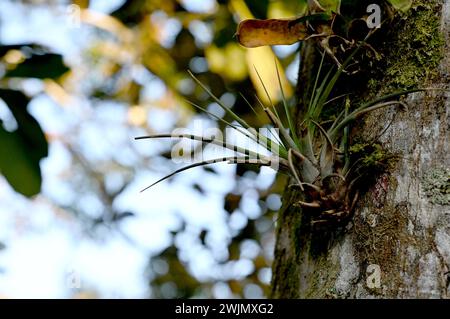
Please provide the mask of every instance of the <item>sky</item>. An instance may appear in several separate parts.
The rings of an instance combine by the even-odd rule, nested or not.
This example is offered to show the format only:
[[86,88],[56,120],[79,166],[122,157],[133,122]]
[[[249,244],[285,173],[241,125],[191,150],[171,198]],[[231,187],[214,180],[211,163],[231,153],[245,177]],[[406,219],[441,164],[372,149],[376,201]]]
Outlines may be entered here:
[[[123,221],[120,231],[103,230],[104,234],[98,238],[88,236],[77,218],[58,208],[55,203],[70,205],[74,201],[94,217],[102,213],[101,203],[87,192],[78,200],[80,192],[77,173],[66,145],[57,140],[50,143],[49,156],[42,161],[43,185],[42,194],[31,200],[14,192],[0,175],[0,242],[6,243],[6,248],[0,251],[0,296],[12,298],[70,298],[85,290],[93,291],[100,298],[145,298],[151,294],[145,274],[149,256],[158,254],[171,243],[170,231],[180,227],[180,216],[189,221],[189,230],[194,235],[205,229],[211,230],[210,241],[215,248],[213,252],[206,250],[193,240],[194,236],[182,235],[178,239],[182,259],[195,261],[190,268],[198,278],[207,280],[211,274],[220,274],[222,270],[212,263],[211,253],[225,257],[227,245],[231,238],[230,229],[224,227],[227,214],[223,208],[223,195],[235,187],[235,166],[224,164],[215,165],[219,174],[215,175],[199,170],[192,170],[177,177],[174,183],[162,183],[150,192],[139,193],[141,189],[169,171],[167,167],[157,172],[153,169],[142,169],[113,204],[117,210],[134,212],[136,216]],[[119,119],[126,118],[127,105],[110,103],[94,109],[81,95],[71,102],[73,107],[63,107],[44,94],[38,94],[29,105],[29,111],[39,122],[47,134],[66,136],[69,143],[77,143],[83,153],[95,160],[114,158],[130,165],[138,162],[139,156],[151,158],[161,146],[156,142],[134,142],[133,138],[141,132],[132,130]],[[88,44],[92,36],[87,27],[76,24],[64,6],[57,10],[41,7],[30,10],[13,1],[0,1],[0,42],[4,44],[35,42],[47,45],[65,57],[65,62],[72,66],[79,65],[82,51]],[[248,184],[253,186],[245,194],[241,209],[230,222],[231,230],[238,230],[245,226],[248,218],[257,218],[260,214],[255,186],[263,190],[273,182],[276,173],[264,168],[259,175],[248,180]],[[154,109],[151,115],[154,130],[163,132],[171,129],[177,116],[170,111]],[[236,276],[243,276],[252,271],[252,245],[248,242],[247,257],[236,263],[230,271]],[[91,9],[107,13],[121,5],[122,0],[106,1],[91,1]],[[210,10],[214,9],[214,1],[185,0],[186,8],[193,11]],[[160,82],[144,74],[147,94],[151,97],[159,94],[164,88]],[[218,283],[214,288],[215,296],[224,298],[233,296],[226,285]],[[107,178],[110,188],[119,187],[124,180],[120,175],[112,173]],[[42,82],[31,80],[24,85],[28,92],[41,92]],[[196,181],[208,188],[208,196],[202,196],[190,187]],[[250,297],[261,297],[257,287],[248,287],[247,292]],[[4,121],[8,116],[4,106],[0,105],[0,116]],[[270,279],[270,270],[266,269],[262,276],[267,283]],[[204,117],[195,117],[197,123],[207,121]],[[74,129],[80,133],[76,137],[70,136]],[[283,55],[283,49],[276,48],[279,54]],[[127,145],[118,151],[117,145]],[[295,77],[293,70],[287,74]]]

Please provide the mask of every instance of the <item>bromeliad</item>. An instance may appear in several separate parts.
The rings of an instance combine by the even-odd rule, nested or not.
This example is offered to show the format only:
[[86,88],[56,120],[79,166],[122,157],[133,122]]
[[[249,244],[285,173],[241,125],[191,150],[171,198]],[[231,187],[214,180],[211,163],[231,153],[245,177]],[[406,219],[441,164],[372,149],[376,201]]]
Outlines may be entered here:
[[[391,101],[391,99],[419,90],[404,91],[387,95],[353,108],[347,97],[344,110],[325,128],[321,120],[322,111],[325,106],[336,100],[330,98],[331,91],[337,82],[347,62],[333,71],[328,71],[323,78],[322,69],[325,54],[323,54],[316,81],[302,122],[297,129],[293,122],[288,106],[288,102],[284,96],[279,75],[277,71],[286,120],[284,124],[274,104],[266,106],[259,100],[259,105],[264,111],[273,127],[279,130],[279,137],[268,137],[260,134],[257,130],[253,129],[218,98],[201,82],[191,73],[192,77],[238,125],[233,124],[223,119],[218,119],[267,149],[270,153],[274,148],[270,146],[276,143],[279,151],[270,155],[263,155],[238,145],[227,144],[220,140],[189,134],[164,134],[136,137],[136,139],[173,138],[183,138],[221,146],[226,149],[235,151],[238,155],[199,162],[180,169],[160,179],[144,189],[145,190],[185,170],[195,167],[221,162],[235,163],[239,162],[262,166],[271,166],[276,160],[281,172],[291,175],[295,182],[292,186],[297,187],[305,194],[305,200],[297,203],[315,214],[314,223],[320,223],[334,221],[339,222],[348,217],[353,210],[358,197],[357,182],[362,174],[358,161],[351,162],[348,151],[349,147],[349,125],[354,121],[369,112],[382,108],[397,105],[406,109],[406,105],[400,101]],[[202,107],[192,103],[197,108],[214,116]],[[249,102],[249,108],[254,108]],[[319,83],[318,78],[324,79]],[[271,101],[270,95],[267,100]]]
[[[323,40],[334,36],[332,32],[333,15],[338,14],[340,3],[332,10],[322,4],[335,1],[319,1],[312,0],[309,7],[314,9],[313,14],[291,20],[248,20],[241,23],[238,29],[238,36],[240,43],[253,46],[281,43],[279,33],[286,34],[285,42],[291,42],[310,37],[323,38],[320,42],[324,49],[310,93],[304,103],[305,109],[302,115],[301,123],[295,125],[283,88],[278,67],[276,71],[282,100],[283,121],[264,83],[256,70],[262,86],[266,93],[269,106],[264,105],[256,96],[257,103],[262,108],[273,128],[278,129],[278,136],[268,136],[261,134],[211,92],[206,85],[189,72],[191,76],[228,115],[236,125],[216,116],[197,104],[191,103],[194,107],[209,114],[265,148],[270,155],[264,155],[241,146],[226,143],[213,137],[208,138],[190,134],[166,134],[142,136],[135,139],[159,138],[188,139],[209,144],[214,144],[235,152],[235,156],[219,158],[196,163],[180,169],[160,179],[144,189],[148,189],[180,172],[191,168],[220,162],[245,163],[261,166],[271,166],[275,161],[281,172],[288,174],[294,182],[293,186],[301,190],[303,197],[297,204],[313,214],[312,223],[342,222],[350,216],[355,207],[359,194],[358,182],[365,175],[362,157],[356,158],[350,156],[350,148],[349,127],[351,123],[366,114],[375,110],[392,106],[399,106],[407,110],[407,105],[397,99],[402,96],[422,89],[395,92],[358,105],[353,105],[348,95],[333,97],[332,92],[345,69],[352,61],[355,53],[365,43],[359,43],[357,47],[342,63],[325,70],[325,56],[331,53],[324,45]],[[333,119],[325,118],[324,111],[326,105],[343,105],[341,111]],[[253,105],[244,98],[251,110],[255,111]]]

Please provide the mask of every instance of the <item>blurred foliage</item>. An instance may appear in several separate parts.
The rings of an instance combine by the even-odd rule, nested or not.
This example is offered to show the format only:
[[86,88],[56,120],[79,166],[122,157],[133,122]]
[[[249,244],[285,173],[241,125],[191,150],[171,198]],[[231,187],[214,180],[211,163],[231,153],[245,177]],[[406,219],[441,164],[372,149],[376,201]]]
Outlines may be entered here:
[[0,171],[15,190],[26,196],[33,196],[40,192],[42,179],[39,164],[40,160],[48,155],[48,145],[44,134],[38,122],[28,113],[27,106],[30,100],[24,92],[8,88],[12,78],[56,79],[69,70],[62,61],[62,55],[51,53],[46,49],[36,44],[18,44],[16,45],[0,45],[0,63],[5,71],[1,79],[0,92],[0,99],[6,104],[18,126],[10,132],[0,125]]
[[[243,93],[253,105],[256,101],[255,90],[262,99],[267,99],[253,69],[258,69],[275,102],[279,102],[280,94],[275,68],[277,62],[281,71],[293,66],[298,53],[296,47],[276,56],[270,47],[246,50],[238,44],[234,36],[237,25],[242,19],[252,17],[262,18],[295,16],[305,11],[304,1],[218,0],[200,10],[192,10],[188,0],[127,0],[108,15],[92,10],[89,1],[73,0],[64,4],[78,4],[81,24],[90,27],[94,39],[83,51],[82,66],[66,65],[62,56],[38,44],[29,43],[0,46],[0,96],[17,123],[16,128],[0,124],[0,170],[15,190],[27,196],[33,196],[40,192],[42,180],[39,163],[48,153],[48,142],[60,141],[67,147],[72,158],[73,171],[67,175],[79,197],[95,196],[102,205],[101,214],[95,216],[85,212],[80,199],[69,202],[54,202],[58,207],[73,214],[86,224],[86,229],[91,232],[103,226],[119,230],[121,221],[133,218],[133,212],[118,211],[113,204],[126,188],[139,168],[115,158],[104,161],[95,161],[80,151],[82,142],[75,140],[77,132],[70,136],[56,136],[45,134],[38,123],[28,111],[27,106],[32,98],[20,83],[29,79],[42,81],[44,92],[63,107],[70,106],[73,96],[81,93],[86,96],[93,108],[102,107],[101,102],[127,103],[128,107],[125,122],[136,132],[153,133],[156,120],[149,115],[153,109],[176,111],[178,125],[185,125],[196,111],[186,100],[208,108],[215,106],[207,95],[197,87],[187,73],[188,68],[218,96],[254,127],[266,124],[249,109],[245,101],[238,93]],[[237,167],[236,186],[223,200],[224,208],[228,213],[227,226],[231,236],[225,256],[213,257],[216,272],[202,276],[192,273],[191,261],[185,258],[177,242],[190,231],[186,220],[184,226],[172,232],[172,243],[157,256],[152,256],[149,261],[148,276],[153,297],[206,297],[217,296],[216,289],[221,289],[229,292],[228,296],[245,297],[267,296],[274,241],[274,213],[278,208],[278,199],[272,195],[283,191],[283,180],[277,179],[271,189],[253,188],[259,197],[259,217],[248,217],[242,211],[243,194],[249,190],[249,181],[254,181],[259,172],[239,163]],[[198,247],[212,253],[209,230],[202,229],[196,234]],[[149,79],[156,83],[163,83],[164,91],[153,97],[153,92],[145,92]],[[107,179],[114,172],[122,177],[121,185],[113,189],[106,187]],[[242,262],[252,264],[246,276],[232,275]],[[281,72],[285,95],[292,97],[292,85]],[[231,227],[232,220],[243,219],[245,223],[239,228]],[[138,166],[159,169],[143,158]],[[171,155],[167,147],[160,152],[162,159]],[[201,194],[206,192],[203,185],[192,185]],[[22,1],[33,10],[33,1]],[[74,176],[76,172],[84,172],[79,179]],[[133,156],[143,157],[138,152],[132,151]],[[214,167],[204,169],[214,174]],[[53,6],[52,0],[46,5]]]

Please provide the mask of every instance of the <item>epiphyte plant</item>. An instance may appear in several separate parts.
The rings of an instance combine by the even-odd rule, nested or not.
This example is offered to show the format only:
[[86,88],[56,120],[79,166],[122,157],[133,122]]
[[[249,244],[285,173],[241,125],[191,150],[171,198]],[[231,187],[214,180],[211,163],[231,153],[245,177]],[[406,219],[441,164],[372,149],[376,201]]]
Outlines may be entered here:
[[[312,213],[312,223],[320,224],[345,221],[354,210],[359,194],[358,182],[365,176],[364,156],[356,158],[350,154],[350,124],[364,115],[375,110],[391,106],[399,106],[407,110],[406,104],[398,100],[400,96],[422,90],[416,89],[392,93],[355,106],[347,95],[333,97],[332,92],[341,76],[352,61],[356,52],[365,45],[365,41],[360,41],[341,64],[334,56],[334,52],[327,45],[323,38],[332,37],[332,33],[324,34],[322,29],[319,34],[301,35],[306,30],[318,30],[317,26],[311,29],[311,22],[323,21],[329,11],[334,15],[339,11],[340,1],[314,1],[309,1],[312,15],[296,18],[291,26],[284,22],[257,20],[250,22],[242,22],[238,28],[238,39],[241,44],[250,46],[280,44],[290,44],[293,40],[293,29],[296,33],[297,40],[304,40],[308,38],[321,38],[319,43],[323,50],[315,78],[307,100],[303,102],[305,108],[299,123],[295,123],[283,91],[279,70],[276,68],[282,103],[282,110],[277,110],[257,70],[256,71],[267,96],[269,107],[256,97],[258,104],[262,108],[273,128],[278,129],[278,136],[262,135],[211,92],[208,88],[190,72],[191,76],[228,115],[235,122],[231,123],[216,116],[197,104],[191,103],[194,107],[209,114],[264,147],[270,155],[264,155],[241,146],[225,143],[219,139],[188,134],[161,134],[136,137],[136,139],[161,138],[188,139],[208,144],[214,144],[233,151],[237,155],[198,162],[180,169],[158,180],[143,190],[147,189],[183,171],[196,167],[221,162],[254,164],[260,166],[272,166],[275,162],[280,171],[291,176],[295,186],[303,193],[303,199],[296,204]],[[327,105],[344,105],[334,118],[323,115]],[[332,56],[337,65],[325,70],[325,59],[327,55]],[[323,3],[335,5],[331,11],[323,7]],[[250,109],[256,113],[252,104],[244,97]],[[317,10],[324,13],[317,16]],[[284,33],[286,41],[282,41]],[[344,99],[344,103],[337,102]]]

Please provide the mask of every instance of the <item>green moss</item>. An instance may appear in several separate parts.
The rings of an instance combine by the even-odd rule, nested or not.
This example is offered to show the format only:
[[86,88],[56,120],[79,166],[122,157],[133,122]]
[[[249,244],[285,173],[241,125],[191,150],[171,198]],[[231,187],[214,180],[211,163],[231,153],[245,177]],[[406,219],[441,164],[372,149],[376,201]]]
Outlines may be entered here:
[[349,150],[354,164],[357,160],[359,164],[359,171],[362,172],[379,173],[387,169],[392,168],[396,161],[397,157],[396,155],[389,152],[383,148],[381,144],[377,143],[359,142],[352,145]]
[[425,193],[430,199],[430,201],[436,204],[445,205],[450,205],[450,169],[441,168],[443,169],[435,169],[425,175],[422,181],[422,186]]
[[[443,56],[443,50],[445,42],[443,35],[440,29],[440,6],[437,1],[433,1],[415,0],[411,10],[410,10],[392,26],[392,38],[386,41],[387,52],[384,52],[385,58],[385,74],[382,76],[385,82],[381,85],[388,91],[394,91],[400,89],[407,89],[423,85],[424,80],[432,78],[437,75],[437,68]],[[388,43],[395,43],[395,49],[391,50]],[[373,85],[377,82],[370,82]]]

